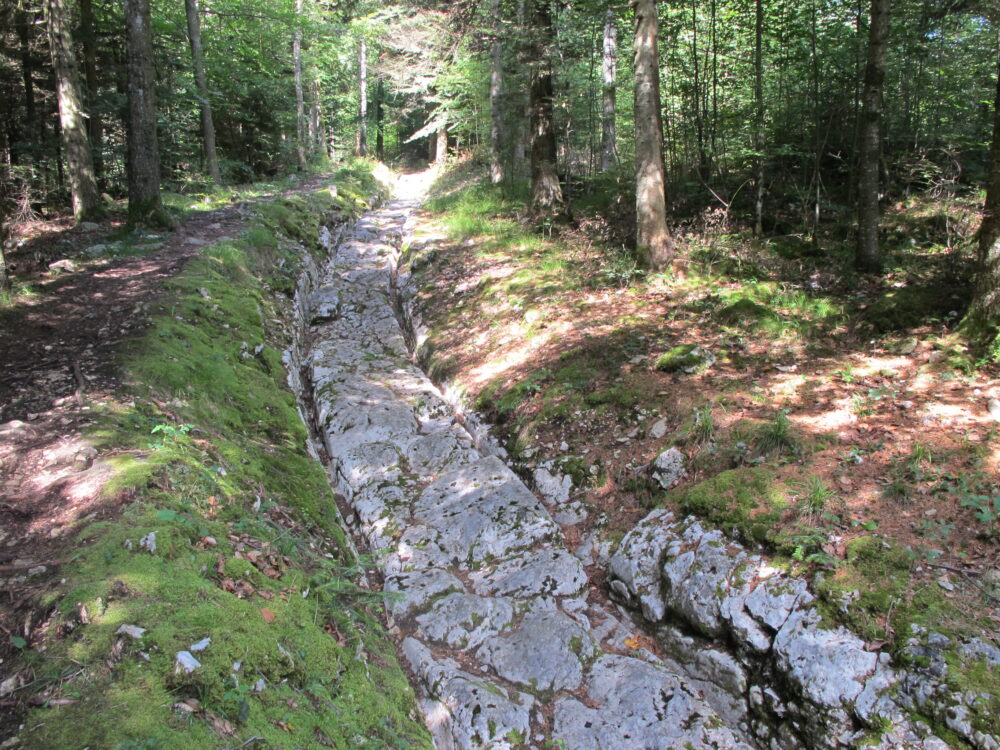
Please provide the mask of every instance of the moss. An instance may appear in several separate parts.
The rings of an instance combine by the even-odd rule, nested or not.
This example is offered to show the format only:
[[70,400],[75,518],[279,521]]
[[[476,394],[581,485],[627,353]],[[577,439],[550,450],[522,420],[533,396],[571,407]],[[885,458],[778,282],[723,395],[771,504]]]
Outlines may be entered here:
[[745,541],[759,543],[771,540],[782,510],[788,506],[788,500],[784,490],[771,473],[761,468],[741,468],[723,472],[712,478],[677,493],[673,498],[682,511],[701,517],[713,524],[733,531]]
[[[392,644],[370,611],[377,599],[352,583],[354,563],[337,522],[336,505],[322,466],[310,458],[294,397],[286,390],[275,334],[265,323],[283,315],[266,288],[279,289],[283,279],[293,279],[300,260],[292,242],[315,242],[321,214],[337,204],[326,191],[300,199],[283,199],[260,207],[261,221],[245,238],[206,249],[170,284],[160,312],[125,362],[132,404],[105,409],[92,436],[103,450],[128,450],[133,459],[118,461],[113,491],[130,500],[113,522],[92,523],[77,535],[77,558],[62,569],[65,580],[35,685],[78,702],[33,710],[20,737],[22,747],[209,748],[244,744],[254,735],[269,747],[313,746],[318,741],[340,748],[427,747],[431,744]],[[176,674],[174,655],[207,636],[212,644],[196,655],[202,666],[190,674]],[[116,634],[123,623],[148,629],[138,642]],[[90,624],[71,628],[80,604],[86,607]],[[179,710],[177,703],[197,698],[197,711]],[[138,544],[155,531],[155,552]]]
[[703,349],[695,344],[684,344],[675,347],[658,358],[656,362],[656,369],[665,372],[686,372],[690,374],[697,374],[707,369],[709,365],[709,359]]
[[935,318],[939,318],[961,306],[959,299],[966,299],[964,290],[939,286],[929,287],[913,286],[891,290],[870,305],[863,313],[863,318],[879,332],[887,332],[912,328],[926,323]]
[[716,314],[719,320],[726,325],[736,325],[746,328],[755,328],[766,323],[776,323],[780,321],[780,317],[769,308],[762,305],[747,297],[737,297],[734,301],[719,310]]

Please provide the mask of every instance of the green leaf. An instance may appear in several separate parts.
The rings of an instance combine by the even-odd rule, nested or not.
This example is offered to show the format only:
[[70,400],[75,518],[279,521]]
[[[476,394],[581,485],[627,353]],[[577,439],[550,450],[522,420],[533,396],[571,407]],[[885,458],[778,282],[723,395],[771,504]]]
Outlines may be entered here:
[[27,642],[24,638],[16,636],[12,636],[10,641],[13,646],[18,649],[23,649],[27,646]]
[[160,521],[172,521],[177,518],[177,514],[175,511],[167,509],[163,509],[158,511],[156,515],[156,519]]

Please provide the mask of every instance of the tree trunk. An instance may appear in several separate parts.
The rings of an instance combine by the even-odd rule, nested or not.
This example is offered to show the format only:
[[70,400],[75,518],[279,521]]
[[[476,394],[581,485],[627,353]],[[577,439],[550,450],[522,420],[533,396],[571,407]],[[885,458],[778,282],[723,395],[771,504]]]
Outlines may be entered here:
[[614,168],[618,162],[616,135],[617,41],[617,21],[614,10],[609,8],[606,13],[603,37],[602,76],[602,136],[601,171],[605,172]]
[[435,157],[435,163],[442,164],[447,160],[448,142],[447,124],[442,123],[439,127],[436,134]]
[[495,185],[504,181],[503,151],[504,115],[502,98],[503,84],[500,0],[493,1],[492,16],[493,37],[491,43],[491,70],[489,94],[490,110],[491,183]]
[[634,68],[635,72],[635,118],[637,248],[640,262],[648,268],[660,269],[668,265],[673,257],[673,245],[666,223],[665,172],[664,167],[657,41],[658,33],[658,18],[655,0],[631,0],[635,16]]
[[364,157],[368,154],[367,139],[367,46],[366,40],[362,38],[360,42],[359,55],[359,121],[357,151],[358,155]]
[[[10,211],[4,196],[0,192],[0,292],[7,292],[10,288],[10,282],[8,268],[5,255],[5,248],[9,230],[8,226]],[[0,173],[0,178],[6,178],[6,170]]]
[[375,114],[376,140],[376,158],[380,161],[384,161],[385,156],[384,149],[384,109],[383,102],[385,93],[384,80],[380,74],[377,79],[376,91]]
[[84,56],[84,72],[87,94],[86,98],[88,114],[88,132],[97,183],[103,190],[104,182],[104,162],[102,152],[103,130],[102,121],[97,109],[99,86],[97,74],[97,42],[94,21],[92,0],[80,0],[81,33]]
[[[302,33],[301,28],[296,28],[293,38],[293,53],[294,83],[296,103],[296,136],[297,140],[296,147],[299,171],[303,171],[307,168],[306,149],[306,124],[302,72]],[[303,0],[296,0],[297,23],[301,23],[303,10]]]
[[74,217],[78,223],[96,211],[100,205],[100,196],[98,191],[84,113],[81,102],[77,64],[70,32],[72,24],[65,0],[47,0],[46,7],[53,68],[55,73],[62,139],[67,161]]
[[754,142],[756,154],[755,194],[755,212],[754,233],[755,237],[761,237],[763,233],[762,221],[763,217],[764,189],[764,136],[765,116],[763,92],[763,37],[764,15],[762,0],[755,0],[755,54],[754,58],[755,74],[755,106],[756,112],[755,123]]
[[128,209],[128,221],[130,225],[152,224],[169,226],[173,223],[163,209],[160,194],[160,160],[156,127],[156,113],[149,0],[124,0],[124,15],[126,30],[126,61],[129,114],[127,125],[128,143],[127,167],[129,204]]
[[200,108],[204,152],[207,172],[214,183],[218,184],[222,182],[217,154],[212,109],[208,98],[209,94],[204,65],[204,56],[201,37],[198,0],[185,0],[188,32]]
[[860,132],[860,155],[858,167],[858,239],[856,253],[856,266],[859,270],[873,272],[880,270],[881,264],[878,229],[879,215],[879,159],[881,150],[880,129],[881,101],[886,68],[886,41],[888,36],[890,0],[871,0],[871,17],[862,106],[862,120]]
[[[40,140],[40,134],[36,126],[36,112],[34,88],[34,65],[30,51],[32,33],[34,26],[34,14],[30,14],[26,11],[20,9],[17,13],[17,29],[20,46],[21,67],[25,96],[25,120],[24,125],[29,142],[33,144]],[[12,159],[17,157],[14,144],[17,139],[12,136],[11,141],[11,149]],[[15,124],[15,118],[9,117],[8,126],[12,129]]]
[[310,152],[317,155],[321,155],[325,153],[327,138],[326,125],[322,113],[322,97],[319,81],[314,78],[310,83],[311,98],[310,115]]
[[530,83],[529,88],[530,130],[531,209],[538,213],[562,213],[564,200],[556,169],[557,153],[553,105],[553,85],[551,60],[550,55],[555,43],[555,29],[548,0],[532,0],[531,27]]
[[963,326],[975,350],[995,360],[1000,358],[1000,274],[1000,56],[998,56],[997,73],[997,90],[995,102],[993,138],[990,153],[990,162],[983,218],[978,234],[978,258],[972,298]]

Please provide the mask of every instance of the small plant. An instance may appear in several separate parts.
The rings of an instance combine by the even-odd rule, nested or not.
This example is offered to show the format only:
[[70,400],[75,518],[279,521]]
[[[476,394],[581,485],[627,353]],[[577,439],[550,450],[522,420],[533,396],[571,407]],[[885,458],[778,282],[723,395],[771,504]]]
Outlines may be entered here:
[[187,424],[174,425],[164,424],[156,424],[151,431],[151,435],[159,436],[150,440],[149,446],[151,450],[161,450],[176,443],[193,429],[195,425]]
[[923,519],[916,528],[917,533],[931,541],[942,541],[947,539],[955,529],[955,525],[941,520]]
[[1000,491],[993,495],[968,493],[961,498],[960,506],[970,508],[974,511],[974,516],[984,527],[983,531],[985,536],[994,537],[1000,535]]
[[836,497],[836,493],[826,485],[824,481],[818,476],[811,476],[793,488],[798,492],[798,505],[800,513],[812,519],[816,517],[823,512],[832,500]]
[[773,420],[762,425],[758,432],[756,439],[756,448],[763,455],[787,452],[797,455],[801,449],[800,441],[794,433],[793,426],[787,415],[787,411],[783,410],[777,414]]

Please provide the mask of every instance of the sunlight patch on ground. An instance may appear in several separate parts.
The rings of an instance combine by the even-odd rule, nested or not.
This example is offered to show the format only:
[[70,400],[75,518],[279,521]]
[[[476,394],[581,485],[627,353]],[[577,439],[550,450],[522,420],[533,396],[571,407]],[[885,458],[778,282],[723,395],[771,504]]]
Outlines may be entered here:
[[856,423],[858,418],[851,410],[851,405],[849,399],[842,399],[835,403],[836,408],[814,415],[798,415],[793,418],[794,422],[800,423],[817,432],[828,432],[835,431]]

